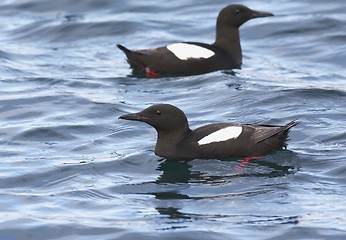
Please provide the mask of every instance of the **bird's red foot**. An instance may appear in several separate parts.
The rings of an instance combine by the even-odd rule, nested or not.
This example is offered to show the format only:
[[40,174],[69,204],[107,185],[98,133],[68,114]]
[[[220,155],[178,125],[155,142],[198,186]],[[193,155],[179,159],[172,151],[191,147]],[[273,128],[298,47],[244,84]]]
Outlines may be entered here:
[[146,66],[145,71],[147,75],[147,77],[156,78],[156,77],[160,77],[160,74],[156,73],[153,71],[148,67],[147,68]]
[[244,158],[240,164],[236,167],[236,172],[240,172],[251,160],[254,160],[265,157],[263,156],[255,156],[251,157],[248,157]]

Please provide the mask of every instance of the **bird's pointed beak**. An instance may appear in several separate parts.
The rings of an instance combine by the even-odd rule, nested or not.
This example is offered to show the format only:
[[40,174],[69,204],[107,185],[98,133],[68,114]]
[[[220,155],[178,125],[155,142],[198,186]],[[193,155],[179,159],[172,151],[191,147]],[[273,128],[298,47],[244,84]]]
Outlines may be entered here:
[[123,115],[118,118],[119,119],[129,120],[138,121],[143,121],[147,120],[147,117],[143,116],[140,112],[138,113],[132,113]]
[[269,12],[255,11],[253,11],[252,16],[252,18],[256,18],[265,17],[274,16],[274,14]]

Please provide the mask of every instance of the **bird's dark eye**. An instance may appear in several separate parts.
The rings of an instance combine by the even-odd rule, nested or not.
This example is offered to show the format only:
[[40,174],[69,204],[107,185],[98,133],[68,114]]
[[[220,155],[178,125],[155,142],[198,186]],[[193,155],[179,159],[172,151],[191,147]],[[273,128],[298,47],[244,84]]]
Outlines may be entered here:
[[239,8],[238,10],[237,8],[235,11],[236,14],[239,14],[240,12]]
[[156,113],[156,115],[161,115],[161,111],[157,110]]

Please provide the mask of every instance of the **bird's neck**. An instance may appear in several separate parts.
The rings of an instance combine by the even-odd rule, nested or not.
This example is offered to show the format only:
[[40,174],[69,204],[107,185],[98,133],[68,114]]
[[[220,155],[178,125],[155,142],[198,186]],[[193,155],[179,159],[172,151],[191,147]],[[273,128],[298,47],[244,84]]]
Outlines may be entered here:
[[158,136],[156,145],[155,150],[155,154],[164,157],[177,157],[173,155],[177,152],[177,147],[187,134],[191,131],[189,127],[187,125],[187,128],[185,128],[179,131],[169,132],[162,131],[158,132]]
[[239,60],[238,64],[241,65],[242,61],[242,51],[240,41],[239,27],[217,28],[216,35],[216,39],[214,45],[224,50],[235,59]]

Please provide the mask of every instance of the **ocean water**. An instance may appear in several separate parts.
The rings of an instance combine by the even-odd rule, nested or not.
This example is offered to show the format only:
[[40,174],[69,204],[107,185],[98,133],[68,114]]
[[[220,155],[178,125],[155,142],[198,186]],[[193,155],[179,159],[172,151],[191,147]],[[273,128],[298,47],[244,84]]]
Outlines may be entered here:
[[[180,0],[163,2],[158,0],[136,1],[86,0],[79,1],[61,0],[2,0],[0,6],[0,239],[199,239],[346,239],[346,69],[346,6],[343,0],[324,1],[320,0],[238,1],[254,9],[273,12],[275,17],[251,20],[241,27],[241,41],[244,55],[242,70],[220,71],[202,75],[170,78],[149,79],[133,77],[122,52],[115,47],[119,42],[132,49],[152,48],[179,41],[213,42],[217,13],[230,1]],[[119,115],[140,110],[154,103],[171,103],[184,110],[192,128],[217,121],[236,121],[247,123],[284,124],[297,118],[302,123],[292,129],[288,149],[251,162],[239,172],[235,170],[242,160],[225,161],[196,159],[189,162],[169,161],[153,155],[157,132],[143,123],[118,120]]]

